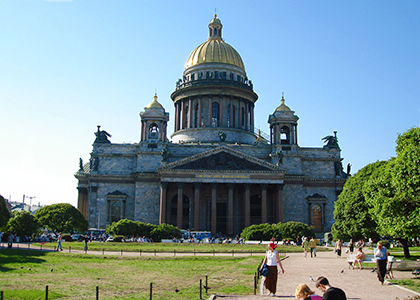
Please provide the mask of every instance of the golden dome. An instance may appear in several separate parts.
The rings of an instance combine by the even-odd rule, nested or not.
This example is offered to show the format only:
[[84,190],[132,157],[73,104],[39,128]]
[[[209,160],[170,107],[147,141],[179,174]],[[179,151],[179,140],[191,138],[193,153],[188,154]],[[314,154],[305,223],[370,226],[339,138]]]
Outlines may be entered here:
[[155,93],[153,101],[147,106],[144,108],[148,109],[152,109],[150,108],[157,109],[164,109],[162,105],[157,101],[157,97],[158,98],[156,93]]
[[291,111],[291,110],[286,104],[285,106],[285,101],[284,96],[282,96],[281,103],[282,104],[278,107],[277,107],[276,111]]
[[234,65],[241,68],[245,71],[245,67],[241,57],[237,51],[233,47],[227,43],[222,39],[221,30],[223,26],[220,21],[215,14],[214,17],[210,22],[209,26],[209,36],[208,40],[200,45],[192,51],[185,64],[185,70],[193,66],[204,63],[224,63]]

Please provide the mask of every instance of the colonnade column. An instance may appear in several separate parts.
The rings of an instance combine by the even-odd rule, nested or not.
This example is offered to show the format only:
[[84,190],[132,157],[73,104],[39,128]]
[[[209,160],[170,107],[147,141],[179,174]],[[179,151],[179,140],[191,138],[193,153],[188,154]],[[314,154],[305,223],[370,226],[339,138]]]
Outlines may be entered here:
[[233,204],[233,192],[234,184],[228,184],[228,227],[227,231],[228,235],[233,235],[234,228],[233,225],[233,211],[234,213]]
[[183,101],[181,101],[181,112],[180,125],[180,129],[184,129],[186,127],[184,127],[186,119],[185,110],[185,102]]
[[249,103],[245,102],[245,130],[249,130],[250,128],[249,123],[250,125],[249,114]]
[[267,186],[266,184],[262,184],[261,187],[261,203],[262,209],[261,207],[262,217],[262,223],[267,223]]
[[233,108],[233,101],[231,97],[230,102],[230,122],[229,127],[234,128],[235,128],[234,120],[233,113],[234,115]]
[[211,231],[214,235],[217,231],[217,184],[211,184],[211,208]]
[[212,127],[212,107],[213,109],[212,104],[212,98],[213,97],[209,96],[209,102],[208,100],[209,104],[208,103],[209,107],[209,110],[208,108],[209,114],[209,118],[208,125],[206,126],[211,127]]
[[160,188],[160,209],[159,224],[166,223],[166,217],[167,215],[166,210],[167,212],[166,206],[167,188],[167,184],[166,182],[162,182]]
[[183,185],[182,183],[178,183],[178,187],[177,202],[177,227],[180,229],[182,229],[183,213]]
[[175,131],[178,131],[179,129],[179,102],[176,102],[175,105]]
[[202,113],[201,115],[202,107],[202,101],[201,96],[198,100],[198,122],[197,127],[202,127]]
[[249,184],[245,184],[245,227],[247,227],[251,225],[250,222],[250,186]]
[[200,230],[200,187],[201,187],[200,183],[195,183],[194,186],[194,221],[193,226],[194,230]]
[[282,224],[284,220],[283,215],[283,184],[279,184],[277,187],[276,195],[277,209],[277,222],[282,222]]
[[189,98],[188,103],[188,116],[187,114],[188,119],[188,123],[187,128],[191,128],[193,127],[192,124],[192,119],[193,111],[192,104],[192,100],[193,99]]
[[223,112],[224,108],[223,101],[223,97],[221,94],[219,97],[219,122],[218,126],[221,127],[225,127],[225,123],[223,117]]

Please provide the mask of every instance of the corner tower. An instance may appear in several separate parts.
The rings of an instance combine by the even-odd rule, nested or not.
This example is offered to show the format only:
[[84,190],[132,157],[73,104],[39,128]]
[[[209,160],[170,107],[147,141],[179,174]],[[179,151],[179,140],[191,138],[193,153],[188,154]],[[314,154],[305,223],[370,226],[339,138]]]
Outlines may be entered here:
[[171,95],[175,108],[174,132],[171,137],[174,143],[187,142],[217,142],[254,144],[256,137],[254,130],[254,107],[258,97],[254,92],[252,82],[248,79],[242,59],[238,52],[222,39],[222,24],[215,14],[209,25],[209,36],[207,40],[192,51],[186,62],[182,79],[177,80],[176,89]]

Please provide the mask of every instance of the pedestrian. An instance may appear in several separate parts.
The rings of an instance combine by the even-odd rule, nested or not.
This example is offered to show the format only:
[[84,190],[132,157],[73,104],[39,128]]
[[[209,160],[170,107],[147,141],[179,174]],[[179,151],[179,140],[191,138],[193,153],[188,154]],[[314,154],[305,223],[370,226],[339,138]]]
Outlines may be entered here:
[[83,239],[85,244],[84,247],[84,248],[85,253],[88,249],[88,243],[89,239],[87,235],[84,235]]
[[348,244],[348,250],[347,248],[346,253],[350,252],[350,254],[353,254],[354,250],[354,243],[352,239],[351,238]]
[[311,259],[313,256],[313,254],[315,258],[316,256],[316,240],[315,242],[314,238],[310,238],[312,239],[309,242],[309,246],[311,254]]
[[353,269],[355,269],[357,263],[359,264],[360,268],[360,270],[362,270],[362,266],[361,263],[365,258],[365,254],[363,252],[363,248],[361,247],[358,248],[358,254],[357,252],[356,257],[353,264]]
[[319,290],[323,292],[323,299],[326,300],[347,300],[346,295],[344,291],[339,288],[334,287],[330,286],[328,279],[322,276],[316,280],[316,286]]
[[302,248],[304,249],[304,256],[306,259],[308,251],[310,250],[309,245],[309,243],[306,237],[305,237],[302,244]]
[[387,258],[389,254],[385,247],[383,245],[381,241],[380,240],[377,244],[377,248],[374,249],[374,255],[376,259],[377,267],[377,272],[378,280],[381,282],[382,286],[385,278],[387,263]]
[[57,244],[58,242],[56,250],[58,251],[62,251],[63,250],[62,247],[62,234],[63,233],[59,232],[57,238]]
[[14,237],[12,233],[10,231],[8,238],[8,248],[12,248]]
[[299,284],[296,288],[295,292],[295,296],[297,299],[310,300],[323,300],[323,298],[318,295],[314,295],[315,293],[305,284]]
[[341,257],[342,243],[340,239],[338,239],[335,246],[335,251],[337,255],[337,258]]
[[[277,286],[277,281],[278,273],[284,273],[284,271],[280,258],[279,254],[275,249],[278,247],[273,243],[272,242],[268,245],[268,249],[266,253],[266,256],[262,264],[262,265],[267,264],[268,271],[268,275],[265,278],[264,284],[265,288],[269,291],[267,295],[275,297],[276,290]],[[277,263],[278,264],[281,270],[282,271],[278,271],[277,267]]]

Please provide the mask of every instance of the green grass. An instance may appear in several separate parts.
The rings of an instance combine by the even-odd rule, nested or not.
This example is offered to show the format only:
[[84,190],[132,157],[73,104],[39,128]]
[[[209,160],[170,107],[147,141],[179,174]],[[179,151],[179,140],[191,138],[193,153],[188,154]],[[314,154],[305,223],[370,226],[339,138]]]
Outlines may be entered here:
[[[115,299],[149,299],[150,283],[153,283],[153,299],[198,299],[199,293],[199,282],[208,276],[209,294],[217,293],[230,294],[252,294],[255,271],[264,255],[259,255],[244,257],[196,257],[192,256],[182,257],[142,256],[144,257],[98,256],[86,254],[76,254],[61,252],[46,252],[27,250],[12,250],[8,249],[0,251],[0,287],[5,293],[6,299],[45,299],[45,287],[49,285],[49,299],[95,299],[96,293],[96,286],[99,286],[100,300]],[[18,291],[23,294],[17,296]]]
[[[108,242],[104,243],[98,242],[90,242],[88,245],[89,250],[94,251],[135,251],[133,252],[147,251],[152,252],[156,250],[158,252],[206,252],[210,253],[214,252],[218,253],[225,252],[232,253],[251,252],[257,254],[264,254],[267,249],[267,245],[234,244],[214,244],[176,243],[124,243]],[[84,246],[84,242],[66,242],[62,244],[65,252],[69,252],[69,248],[77,250],[83,250]],[[280,253],[291,252],[303,252],[303,249],[299,246],[287,246],[279,245],[277,249]],[[58,244],[53,242],[54,243],[42,243],[43,248],[53,249]],[[317,247],[317,251],[325,251],[325,248],[321,247]],[[37,247],[42,245],[39,243],[32,244]]]
[[418,278],[409,279],[393,280],[389,280],[390,282],[395,283],[402,286],[407,288],[413,291],[419,292],[420,294],[420,277]]

